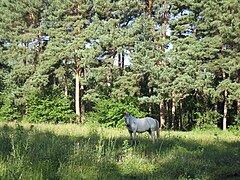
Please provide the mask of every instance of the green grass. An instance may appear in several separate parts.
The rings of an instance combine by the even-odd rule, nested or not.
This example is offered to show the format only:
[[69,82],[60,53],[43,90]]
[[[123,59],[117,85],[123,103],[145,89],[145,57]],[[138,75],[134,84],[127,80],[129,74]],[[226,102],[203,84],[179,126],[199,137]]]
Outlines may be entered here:
[[121,129],[103,128],[94,126],[65,124],[61,125],[39,124],[8,124],[0,123],[0,179],[8,180],[9,179],[66,179],[109,179],[170,179],[240,179],[240,132],[224,132],[220,130],[183,132],[165,131],[161,132],[161,138],[157,143],[153,144],[146,133],[138,136],[138,145],[134,147],[130,146],[128,140],[128,134],[126,129]]

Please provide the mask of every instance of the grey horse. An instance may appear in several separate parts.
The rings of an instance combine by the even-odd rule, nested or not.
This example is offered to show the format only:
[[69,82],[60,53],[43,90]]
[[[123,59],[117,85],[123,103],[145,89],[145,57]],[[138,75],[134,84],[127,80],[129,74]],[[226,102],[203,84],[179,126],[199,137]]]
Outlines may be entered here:
[[149,132],[150,135],[154,143],[155,139],[155,130],[157,134],[157,138],[159,139],[160,133],[159,126],[159,122],[155,119],[150,117],[140,118],[136,118],[130,114],[128,113],[124,113],[125,124],[129,132],[130,136],[130,138],[133,144],[132,133],[134,133],[134,142],[136,146],[136,133],[139,132],[137,133]]

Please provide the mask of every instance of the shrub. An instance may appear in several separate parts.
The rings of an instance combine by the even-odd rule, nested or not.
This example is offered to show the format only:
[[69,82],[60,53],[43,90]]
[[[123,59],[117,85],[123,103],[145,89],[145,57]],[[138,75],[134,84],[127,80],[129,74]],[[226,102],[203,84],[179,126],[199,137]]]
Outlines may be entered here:
[[124,101],[126,102],[120,101],[116,101],[112,99],[99,99],[95,101],[95,104],[93,108],[93,112],[90,112],[87,116],[86,122],[87,121],[92,121],[90,122],[96,121],[107,126],[120,127],[124,125],[123,111],[124,112],[132,113],[134,116],[139,117],[144,116],[147,114],[146,113],[139,110],[137,105],[136,101],[128,102],[130,101]]
[[198,116],[196,119],[195,119],[197,123],[196,125],[201,128],[204,129],[213,128],[217,127],[217,122],[221,117],[222,119],[222,115],[220,113],[213,111],[208,111],[207,113],[203,113],[203,114],[199,112],[194,113]]
[[21,119],[21,115],[19,111],[17,106],[14,104],[14,100],[12,98],[8,97],[3,97],[0,103],[0,121],[10,121],[19,120]]
[[45,97],[37,96],[30,96],[27,101],[28,103],[27,113],[27,117],[26,120],[30,122],[54,122],[52,123],[64,122],[68,121],[74,118],[75,116],[74,112],[71,107],[71,101],[61,94],[60,96],[49,96]]

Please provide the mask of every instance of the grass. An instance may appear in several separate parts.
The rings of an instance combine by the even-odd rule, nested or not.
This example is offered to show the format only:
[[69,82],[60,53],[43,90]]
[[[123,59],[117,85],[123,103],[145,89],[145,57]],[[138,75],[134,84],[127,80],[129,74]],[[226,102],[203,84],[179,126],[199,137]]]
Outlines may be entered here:
[[138,136],[139,144],[134,147],[130,146],[128,140],[128,134],[126,129],[101,128],[96,126],[65,124],[60,125],[40,124],[30,124],[0,123],[0,179],[8,180],[9,179],[64,179],[68,180],[77,179],[121,179],[125,180],[130,179],[240,179],[240,132],[224,132],[220,130],[183,132],[165,131],[161,132],[161,139],[157,143],[153,144],[146,133]]

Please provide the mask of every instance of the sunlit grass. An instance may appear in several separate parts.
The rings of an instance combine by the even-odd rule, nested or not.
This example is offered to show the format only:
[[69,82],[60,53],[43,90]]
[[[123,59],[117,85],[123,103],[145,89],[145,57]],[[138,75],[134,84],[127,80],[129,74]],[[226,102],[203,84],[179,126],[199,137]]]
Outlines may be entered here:
[[126,129],[120,129],[106,128],[95,125],[57,124],[30,124],[0,123],[0,179],[213,179],[240,178],[240,137],[238,132],[224,132],[220,130],[203,131],[197,130],[191,132],[161,131],[160,140],[153,144],[150,139],[147,133],[138,135],[138,142],[137,146],[131,146],[128,140],[129,136]]

